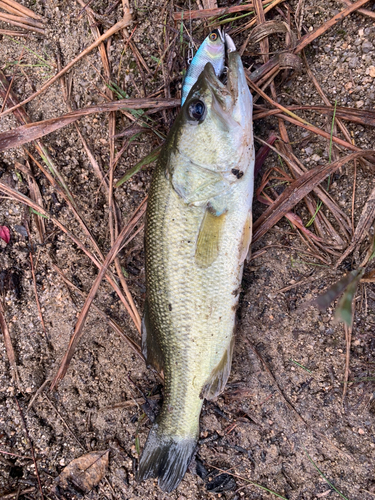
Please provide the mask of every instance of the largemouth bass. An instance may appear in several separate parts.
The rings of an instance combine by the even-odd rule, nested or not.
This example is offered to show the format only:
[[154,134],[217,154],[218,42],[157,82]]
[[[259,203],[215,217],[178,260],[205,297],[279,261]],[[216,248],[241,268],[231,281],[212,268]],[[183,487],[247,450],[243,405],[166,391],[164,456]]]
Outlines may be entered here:
[[157,477],[162,490],[169,492],[176,488],[184,476],[195,449],[199,434],[199,418],[204,398],[211,399],[222,393],[230,373],[234,339],[234,327],[243,267],[251,239],[254,155],[252,124],[252,98],[248,88],[241,59],[231,39],[226,35],[229,49],[227,85],[222,84],[215,74],[213,66],[208,63],[192,88],[168,136],[159,158],[149,193],[145,237],[147,298],[142,328],[142,348],[148,364],[164,372],[165,385],[162,409],[149,433],[139,464],[138,480]]
[[225,38],[220,28],[219,28],[212,31],[205,39],[202,43],[190,64],[184,80],[182,90],[181,105],[183,105],[192,87],[208,62],[212,64],[216,74],[219,78],[224,71],[225,49]]

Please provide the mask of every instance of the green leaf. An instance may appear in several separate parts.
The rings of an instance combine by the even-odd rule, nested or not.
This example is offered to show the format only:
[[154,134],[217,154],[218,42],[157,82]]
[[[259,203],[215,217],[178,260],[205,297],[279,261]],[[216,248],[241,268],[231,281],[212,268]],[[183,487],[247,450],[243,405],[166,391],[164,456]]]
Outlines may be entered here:
[[307,456],[309,460],[321,476],[333,490],[346,500],[350,500],[338,490],[327,478],[315,463],[307,452],[305,448],[303,446],[304,451]]
[[352,281],[347,287],[336,308],[335,313],[335,318],[340,321],[342,321],[348,325],[348,326],[352,326],[353,317],[352,302],[357,289],[358,284],[364,273],[365,269],[362,268],[356,271],[352,271],[352,273],[357,273],[356,277]]
[[[312,304],[318,307],[322,311],[326,309],[338,296],[342,294],[347,287],[356,279],[356,286],[363,273],[363,269],[351,271],[347,274],[337,282],[335,283],[325,292],[312,301]],[[360,277],[358,278],[359,273],[360,273]]]
[[140,442],[138,434],[135,439],[135,445],[138,456],[140,456]]
[[151,163],[157,159],[159,155],[161,150],[161,146],[159,146],[156,148],[144,158],[131,168],[115,185],[115,188],[118,188],[128,180],[142,168],[142,167],[147,165]]
[[29,209],[31,213],[32,213],[46,219],[49,219],[49,217],[41,213],[30,207]]

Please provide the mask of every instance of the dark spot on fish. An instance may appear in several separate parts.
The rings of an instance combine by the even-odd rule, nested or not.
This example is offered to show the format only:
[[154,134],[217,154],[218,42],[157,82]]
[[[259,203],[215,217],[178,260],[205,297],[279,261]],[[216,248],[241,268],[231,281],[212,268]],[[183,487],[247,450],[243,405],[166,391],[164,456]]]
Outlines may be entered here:
[[237,304],[236,304],[234,305],[233,305],[231,309],[234,311],[238,310],[237,309]]
[[233,296],[237,296],[239,292],[238,289],[236,289],[232,291],[232,294]]
[[245,174],[240,170],[235,168],[234,167],[231,171],[234,176],[238,179],[239,179]]
[[169,302],[168,307],[169,307],[169,311],[172,311],[172,306]]

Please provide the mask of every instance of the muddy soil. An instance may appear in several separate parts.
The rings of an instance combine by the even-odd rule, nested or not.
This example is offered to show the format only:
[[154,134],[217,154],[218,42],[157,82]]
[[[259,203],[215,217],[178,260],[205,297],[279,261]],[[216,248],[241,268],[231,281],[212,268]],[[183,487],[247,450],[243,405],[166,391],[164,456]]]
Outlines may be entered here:
[[[254,258],[245,266],[232,371],[227,388],[217,400],[203,404],[200,441],[196,457],[178,489],[169,495],[162,493],[153,479],[139,485],[134,478],[140,453],[151,425],[142,395],[149,395],[153,412],[157,412],[162,396],[161,382],[98,313],[91,309],[81,340],[66,375],[53,392],[46,382],[56,374],[83,304],[82,297],[64,283],[52,264],[87,295],[98,270],[66,235],[45,219],[46,238],[41,242],[33,214],[11,198],[0,197],[0,224],[11,228],[11,243],[0,242],[1,301],[15,354],[20,383],[13,381],[4,342],[0,341],[0,498],[41,499],[31,453],[33,449],[45,498],[56,498],[56,478],[72,460],[93,451],[110,450],[108,470],[104,479],[87,495],[71,490],[64,498],[115,499],[262,499],[277,498],[267,488],[288,499],[340,498],[370,500],[375,498],[374,376],[375,362],[375,284],[361,284],[356,293],[356,310],[350,353],[349,384],[346,399],[342,400],[346,347],[344,326],[335,322],[332,309],[322,313],[312,308],[301,310],[300,305],[318,294],[360,263],[360,253],[349,257],[337,271],[332,268],[338,256],[324,254],[325,262],[305,253],[309,249],[284,218],[253,247]],[[47,18],[46,36],[31,34],[25,39],[3,36],[0,43],[0,65],[9,80],[14,76],[13,89],[21,101],[55,73],[58,53],[64,67],[94,40],[89,23],[79,4],[62,0],[23,0],[23,4]],[[375,84],[374,60],[375,24],[369,17],[354,13],[311,44],[306,51],[308,63],[332,104],[374,110]],[[164,77],[158,61],[164,51],[163,22],[169,9],[179,7],[159,1],[138,0],[131,5],[137,26],[132,38],[148,69],[137,61],[121,34],[116,34],[107,45],[113,81],[130,97],[137,98],[156,93],[164,98]],[[43,141],[69,187],[85,222],[105,255],[110,249],[107,201],[74,124],[44,137]],[[74,66],[68,77],[72,107],[82,107],[105,101],[106,86],[100,54],[96,49]],[[140,312],[146,295],[142,230],[120,253],[121,264],[131,293]],[[107,174],[110,158],[107,114],[83,118],[77,125],[102,170]],[[89,246],[69,207],[33,162],[30,163],[46,209]],[[114,192],[125,224],[147,194],[154,165],[150,163]],[[308,168],[328,162],[328,142],[287,123],[288,133],[296,155]],[[279,101],[285,104],[323,104],[304,69],[277,86]],[[119,324],[123,332],[139,344],[139,334],[111,287],[103,281],[94,305]],[[25,107],[33,122],[67,113],[68,109],[58,82]],[[15,166],[17,161],[25,166],[26,152],[21,148],[0,154],[0,180],[29,196],[28,177]],[[116,166],[115,180],[119,179],[162,141],[156,134],[142,134],[133,140]],[[345,7],[341,2],[308,0],[303,5],[302,32],[312,31]],[[331,195],[350,218],[355,166],[350,163],[332,177]],[[373,173],[357,163],[354,225],[374,185]],[[90,6],[98,15],[99,28],[105,30],[119,20],[123,12],[120,5],[107,15],[108,3],[95,0]],[[182,65],[178,55],[181,47],[177,42],[167,55],[174,59],[170,97],[179,97]],[[373,129],[348,124],[354,143],[363,148],[374,148]],[[160,134],[168,131],[176,111],[154,113],[151,124]],[[269,129],[277,129],[276,119],[256,121],[255,134],[267,139]],[[330,118],[299,112],[304,118],[329,131]],[[45,327],[44,332],[36,301],[29,251],[33,254],[36,288]],[[15,118],[10,114],[0,121],[0,132],[18,126]],[[131,121],[117,112],[116,133],[121,132]],[[262,62],[250,49],[244,58],[246,66]],[[310,217],[302,203],[294,210],[307,223]],[[254,220],[266,207],[254,200]],[[279,160],[270,156],[260,174]],[[116,153],[122,148],[124,138],[115,139]],[[282,19],[277,10],[267,18]],[[31,144],[28,150],[41,161]],[[240,45],[243,34],[234,39]]]

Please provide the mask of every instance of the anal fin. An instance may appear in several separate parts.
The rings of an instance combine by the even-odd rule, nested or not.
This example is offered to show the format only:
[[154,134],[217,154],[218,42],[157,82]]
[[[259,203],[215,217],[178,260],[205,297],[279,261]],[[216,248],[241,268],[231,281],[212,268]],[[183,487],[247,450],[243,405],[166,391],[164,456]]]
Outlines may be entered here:
[[201,390],[200,396],[201,398],[212,399],[216,397],[223,391],[229,377],[231,369],[232,357],[233,353],[234,341],[234,336],[232,336],[230,343],[228,347],[225,351],[223,357],[219,363],[212,372],[208,380]]
[[156,333],[151,320],[149,306],[147,298],[146,299],[144,309],[144,314],[142,320],[141,330],[142,340],[142,353],[145,357],[147,366],[151,365],[154,368],[160,373],[163,371],[164,365],[164,360],[163,356]]
[[208,209],[207,209],[203,218],[197,239],[195,257],[195,261],[199,267],[205,268],[210,266],[216,259],[219,253],[221,235],[225,220],[226,214],[224,213],[218,216],[214,214]]

